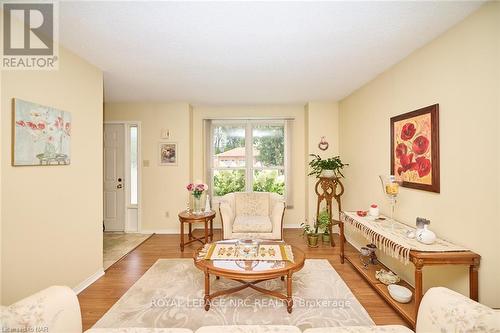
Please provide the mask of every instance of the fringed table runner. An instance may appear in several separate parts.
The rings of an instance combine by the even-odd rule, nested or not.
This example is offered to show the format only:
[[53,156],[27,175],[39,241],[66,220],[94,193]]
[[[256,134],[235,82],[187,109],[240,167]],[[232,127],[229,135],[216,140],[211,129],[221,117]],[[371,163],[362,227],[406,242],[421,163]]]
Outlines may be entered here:
[[293,252],[291,246],[284,244],[260,244],[256,246],[256,251],[252,251],[249,253],[244,251],[243,247],[236,243],[212,243],[210,244],[206,244],[202,250],[200,251],[198,256],[200,259],[211,260],[248,260],[271,261],[287,261],[294,262]]
[[415,232],[416,228],[409,226],[398,221],[393,221],[388,218],[384,220],[375,220],[369,217],[361,217],[353,212],[341,212],[341,220],[347,225],[354,227],[354,230],[361,233],[364,237],[376,245],[378,249],[391,256],[401,261],[406,264],[409,262],[410,252],[412,250],[423,252],[443,252],[468,251],[469,249],[459,246],[439,238],[432,244],[428,245],[421,243],[415,239],[408,238],[407,233],[411,231]]

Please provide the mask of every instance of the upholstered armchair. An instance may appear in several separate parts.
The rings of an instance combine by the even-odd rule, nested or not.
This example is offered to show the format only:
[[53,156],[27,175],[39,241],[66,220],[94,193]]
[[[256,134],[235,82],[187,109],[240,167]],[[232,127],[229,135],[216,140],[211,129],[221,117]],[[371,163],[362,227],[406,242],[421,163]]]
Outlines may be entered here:
[[265,192],[237,192],[224,195],[220,200],[220,204],[219,209],[222,222],[222,239],[236,239],[240,238],[251,239],[256,239],[283,240],[283,220],[285,207],[285,203],[282,197],[278,194]]

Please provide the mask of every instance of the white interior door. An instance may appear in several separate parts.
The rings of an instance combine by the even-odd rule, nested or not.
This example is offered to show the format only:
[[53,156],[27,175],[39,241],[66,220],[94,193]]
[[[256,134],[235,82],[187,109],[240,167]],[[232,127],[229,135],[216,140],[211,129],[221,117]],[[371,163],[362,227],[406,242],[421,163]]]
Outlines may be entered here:
[[124,231],[125,227],[125,181],[124,177],[125,173],[125,124],[104,124],[104,223],[106,231]]

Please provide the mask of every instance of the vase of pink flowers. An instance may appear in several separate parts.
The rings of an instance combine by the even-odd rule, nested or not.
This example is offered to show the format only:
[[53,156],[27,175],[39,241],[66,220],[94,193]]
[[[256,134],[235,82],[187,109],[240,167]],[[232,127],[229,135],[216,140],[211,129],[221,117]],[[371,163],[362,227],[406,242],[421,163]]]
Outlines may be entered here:
[[203,213],[202,209],[201,198],[204,191],[208,190],[208,185],[203,183],[191,183],[186,186],[186,189],[190,192],[193,197],[194,204],[193,206],[192,213],[195,214],[201,214]]

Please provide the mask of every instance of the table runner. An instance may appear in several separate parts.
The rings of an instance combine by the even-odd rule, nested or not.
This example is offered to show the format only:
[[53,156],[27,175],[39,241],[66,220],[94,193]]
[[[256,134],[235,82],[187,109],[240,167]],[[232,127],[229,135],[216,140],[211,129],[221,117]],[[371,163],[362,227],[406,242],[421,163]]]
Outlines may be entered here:
[[250,260],[273,261],[280,261],[284,260],[293,262],[293,252],[290,245],[283,244],[261,244],[257,245],[257,250],[250,254],[245,254],[239,244],[235,243],[213,243],[209,244],[206,244],[200,252],[199,256],[206,260]]
[[439,238],[431,245],[421,243],[415,239],[411,239],[406,236],[408,231],[416,231],[416,228],[409,226],[398,221],[393,221],[388,218],[385,220],[374,220],[369,217],[361,217],[353,212],[341,212],[341,220],[346,223],[352,226],[366,238],[376,245],[378,249],[391,256],[401,261],[406,264],[409,262],[409,255],[411,250],[415,250],[423,252],[441,252],[468,251],[468,249]]

